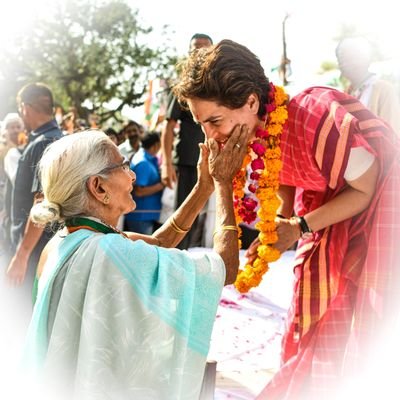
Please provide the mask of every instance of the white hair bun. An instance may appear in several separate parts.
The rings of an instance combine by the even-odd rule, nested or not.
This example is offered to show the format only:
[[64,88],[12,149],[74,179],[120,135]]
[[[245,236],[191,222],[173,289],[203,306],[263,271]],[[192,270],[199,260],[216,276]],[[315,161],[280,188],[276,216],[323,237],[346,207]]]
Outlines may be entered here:
[[60,219],[61,208],[59,204],[45,200],[41,202],[34,205],[31,210],[31,217],[34,223],[41,225],[46,225],[46,224],[59,221]]

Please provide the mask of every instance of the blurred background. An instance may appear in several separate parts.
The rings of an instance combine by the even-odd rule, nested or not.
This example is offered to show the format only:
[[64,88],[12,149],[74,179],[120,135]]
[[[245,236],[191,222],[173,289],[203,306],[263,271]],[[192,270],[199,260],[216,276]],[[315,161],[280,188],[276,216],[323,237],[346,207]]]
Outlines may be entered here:
[[16,111],[15,94],[26,82],[43,81],[52,88],[58,107],[56,113],[59,122],[68,113],[73,112],[77,120],[87,121],[91,118],[104,128],[121,124],[124,120],[133,119],[152,129],[162,122],[168,89],[176,77],[175,63],[187,55],[189,40],[194,33],[199,32],[209,34],[215,42],[228,37],[247,46],[259,57],[268,76],[277,84],[284,84],[291,95],[310,85],[330,85],[343,89],[347,83],[341,78],[335,55],[335,48],[341,38],[354,34],[366,36],[374,46],[374,61],[371,69],[394,83],[399,93],[399,47],[395,44],[400,30],[393,1],[383,0],[371,7],[361,0],[318,1],[314,0],[281,1],[255,0],[250,2],[205,0],[190,4],[175,0],[164,2],[129,0],[33,0],[28,1],[16,0],[2,3],[0,7],[0,121],[9,112]]

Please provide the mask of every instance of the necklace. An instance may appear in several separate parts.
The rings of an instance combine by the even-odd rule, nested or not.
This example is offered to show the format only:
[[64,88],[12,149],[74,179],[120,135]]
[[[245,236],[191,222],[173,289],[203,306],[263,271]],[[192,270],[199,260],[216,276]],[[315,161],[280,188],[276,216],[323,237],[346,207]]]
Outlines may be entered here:
[[[277,195],[279,184],[279,174],[282,164],[281,160],[280,137],[285,123],[288,117],[286,104],[288,97],[283,88],[270,83],[269,104],[266,104],[266,116],[263,127],[256,130],[255,139],[248,146],[248,153],[244,159],[242,167],[236,175],[233,181],[235,218],[239,229],[239,238],[241,234],[240,222],[251,223],[259,216],[259,221],[255,226],[259,231],[258,237],[260,244],[257,249],[258,256],[253,263],[248,263],[239,272],[234,284],[238,291],[242,293],[248,292],[251,288],[259,285],[263,276],[269,269],[268,263],[275,261],[280,258],[280,252],[273,246],[278,240],[275,223],[276,213],[281,203]],[[254,196],[244,194],[246,183],[248,192]],[[248,178],[247,170],[250,165],[251,171]],[[239,239],[239,248],[242,244]]]
[[99,232],[106,234],[113,233],[121,234],[123,236],[127,238],[126,234],[115,227],[108,224],[101,220],[98,220],[91,217],[73,217],[66,220],[65,224],[69,233],[72,233],[80,229],[87,229],[92,231]]

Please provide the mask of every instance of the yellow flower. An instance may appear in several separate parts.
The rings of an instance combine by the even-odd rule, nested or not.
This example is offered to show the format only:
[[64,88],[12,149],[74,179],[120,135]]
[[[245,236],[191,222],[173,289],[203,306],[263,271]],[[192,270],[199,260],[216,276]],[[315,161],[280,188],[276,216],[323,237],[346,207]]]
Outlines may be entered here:
[[283,88],[279,86],[275,86],[275,96],[274,94],[275,101],[277,105],[281,105],[287,101],[288,97]]
[[277,210],[279,207],[281,203],[281,202],[277,195],[276,194],[268,198],[268,201],[261,201],[261,206],[263,209],[272,210]]
[[268,127],[268,131],[269,135],[273,136],[277,136],[281,134],[283,129],[281,125],[279,124],[270,124],[272,125]]
[[270,198],[275,196],[276,191],[272,188],[267,186],[257,190],[257,195],[258,198],[261,202],[269,200]]
[[[274,86],[275,90],[274,95],[275,110],[269,114],[266,126],[265,128],[269,135],[266,141],[262,141],[267,150],[263,157],[265,168],[262,172],[258,180],[258,188],[255,194],[259,203],[259,207],[257,214],[260,220],[255,226],[259,231],[259,239],[261,243],[257,250],[257,257],[252,264],[247,264],[239,272],[235,282],[235,286],[239,292],[244,293],[259,285],[263,276],[269,269],[268,263],[275,261],[280,257],[280,252],[272,246],[278,239],[275,222],[276,212],[280,205],[280,201],[276,194],[279,187],[279,173],[282,167],[281,156],[281,151],[279,146],[281,133],[288,116],[286,104],[288,97],[283,88],[278,86]],[[238,199],[243,199],[246,182],[246,169],[252,158],[250,155],[251,151],[249,146],[247,157],[246,155],[242,168],[234,178],[234,195]],[[238,211],[240,204],[240,200],[238,202],[239,206],[235,207],[235,216],[237,224],[243,221]]]
[[259,237],[261,243],[264,244],[272,244],[277,242],[278,240],[278,236],[276,231],[272,232],[260,232]]
[[282,161],[280,160],[274,160],[270,163],[268,163],[269,171],[270,172],[279,172],[281,170],[282,166]]
[[256,223],[255,227],[260,231],[265,232],[271,232],[275,231],[276,227],[276,225],[274,221],[262,221],[262,220],[257,223]]
[[278,260],[280,256],[280,252],[278,250],[271,246],[267,245],[260,245],[257,250],[259,257],[264,260],[268,262],[272,262]]
[[259,209],[257,212],[258,217],[263,220],[271,221],[275,221],[274,220],[276,216],[276,212],[277,208],[271,208],[273,207],[266,209],[259,208]]
[[273,112],[272,112],[270,116],[271,120],[271,123],[276,124],[282,124],[286,121],[287,117],[287,112],[285,107],[283,106],[279,107],[277,107],[277,109]]
[[268,149],[267,153],[266,151],[266,156],[267,160],[272,160],[272,159],[276,160],[280,160],[281,156],[281,151],[280,147],[276,147],[273,149]]

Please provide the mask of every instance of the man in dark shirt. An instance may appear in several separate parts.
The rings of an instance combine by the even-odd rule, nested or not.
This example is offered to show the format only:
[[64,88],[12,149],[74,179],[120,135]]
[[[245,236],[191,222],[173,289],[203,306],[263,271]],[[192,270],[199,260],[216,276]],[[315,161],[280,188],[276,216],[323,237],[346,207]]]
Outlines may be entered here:
[[[162,133],[161,140],[162,156],[161,175],[163,184],[171,189],[174,182],[177,182],[177,187],[175,208],[178,208],[186,198],[194,186],[197,180],[197,164],[199,156],[199,143],[204,141],[204,135],[200,126],[195,123],[190,112],[182,108],[175,97],[172,94],[169,99],[167,111],[166,115],[167,123]],[[205,215],[200,214],[196,219],[187,235],[177,247],[181,249],[185,249],[202,245],[202,237]],[[209,35],[197,33],[191,37],[189,52],[199,48],[211,46],[213,42]],[[174,144],[174,130],[179,120],[180,124],[180,128]]]
[[14,188],[12,194],[11,237],[14,255],[7,269],[7,276],[10,282],[15,285],[20,285],[24,282],[27,271],[30,278],[26,283],[29,289],[31,289],[38,261],[43,248],[53,234],[46,231],[42,228],[34,225],[28,216],[35,201],[39,200],[41,190],[37,168],[38,163],[46,147],[54,141],[62,137],[62,133],[53,115],[54,102],[52,92],[46,85],[39,83],[25,85],[18,94],[17,100],[19,112],[24,122],[26,129],[30,132],[27,145],[24,150],[19,161]]

